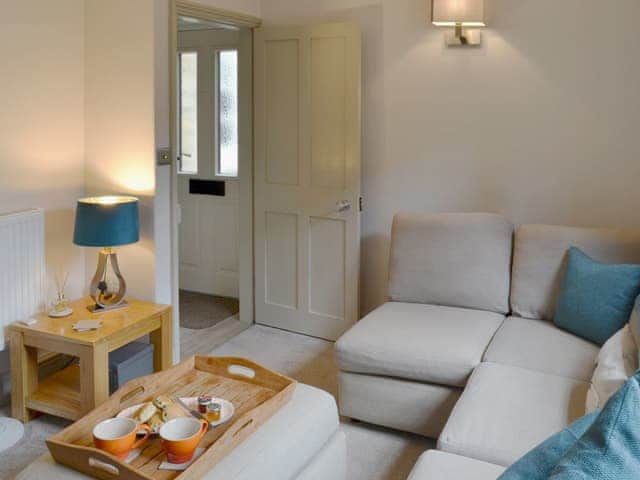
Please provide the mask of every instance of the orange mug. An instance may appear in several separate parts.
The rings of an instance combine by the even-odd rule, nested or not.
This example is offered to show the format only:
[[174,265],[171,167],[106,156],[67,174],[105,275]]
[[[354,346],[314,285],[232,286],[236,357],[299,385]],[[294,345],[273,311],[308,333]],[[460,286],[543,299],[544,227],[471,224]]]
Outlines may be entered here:
[[[151,428],[145,424],[138,424],[135,420],[128,418],[114,418],[100,422],[94,427],[93,432],[94,443],[97,448],[113,455],[125,461],[131,451],[143,445],[149,438],[151,434]],[[136,441],[138,431],[144,431],[144,437]]]
[[191,460],[200,441],[208,429],[208,421],[191,417],[180,417],[169,421],[162,425],[159,432],[163,449],[166,453],[167,459],[170,463],[177,464],[187,463]]

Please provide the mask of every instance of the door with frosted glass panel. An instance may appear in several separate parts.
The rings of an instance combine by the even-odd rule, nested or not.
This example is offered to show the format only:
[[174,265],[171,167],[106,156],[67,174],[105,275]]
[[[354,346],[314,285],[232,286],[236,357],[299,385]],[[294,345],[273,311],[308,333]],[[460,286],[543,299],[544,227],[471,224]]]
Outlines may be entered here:
[[349,24],[330,24],[296,28],[268,28],[256,30],[254,39],[255,161],[254,181],[255,299],[256,322],[332,340],[337,338],[357,320],[358,311],[360,159],[360,34],[357,27]]
[[[238,155],[238,107],[242,84],[239,80],[240,64],[245,53],[243,49],[251,49],[251,32],[222,30],[179,31],[178,140],[178,193],[180,217],[179,237],[180,275],[179,281],[181,289],[215,295],[238,298],[239,294],[238,254],[239,208]],[[217,188],[224,184],[224,191],[215,195],[203,194],[202,189],[211,186],[202,182],[217,181]]]

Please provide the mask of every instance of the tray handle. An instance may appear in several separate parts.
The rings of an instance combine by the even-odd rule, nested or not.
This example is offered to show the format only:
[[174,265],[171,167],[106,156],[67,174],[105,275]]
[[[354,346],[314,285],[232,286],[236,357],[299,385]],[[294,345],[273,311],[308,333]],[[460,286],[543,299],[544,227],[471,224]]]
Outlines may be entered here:
[[246,366],[241,365],[237,364],[230,364],[227,368],[228,373],[233,376],[245,377],[253,380],[256,376],[256,371],[253,369]]
[[88,462],[89,467],[103,472],[113,476],[119,476],[120,472],[119,468],[116,466],[95,458],[93,457],[89,457]]
[[122,395],[120,399],[120,404],[126,403],[126,402],[140,394],[144,393],[145,389],[143,385],[139,385],[129,392],[126,392],[128,393]]

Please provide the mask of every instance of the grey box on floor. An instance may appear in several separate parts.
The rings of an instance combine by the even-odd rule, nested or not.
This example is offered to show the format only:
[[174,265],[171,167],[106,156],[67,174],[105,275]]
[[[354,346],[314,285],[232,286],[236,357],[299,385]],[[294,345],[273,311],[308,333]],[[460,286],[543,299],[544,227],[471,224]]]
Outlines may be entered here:
[[111,394],[127,382],[133,379],[153,373],[153,361],[154,345],[142,342],[132,342],[114,351],[109,354],[109,389]]

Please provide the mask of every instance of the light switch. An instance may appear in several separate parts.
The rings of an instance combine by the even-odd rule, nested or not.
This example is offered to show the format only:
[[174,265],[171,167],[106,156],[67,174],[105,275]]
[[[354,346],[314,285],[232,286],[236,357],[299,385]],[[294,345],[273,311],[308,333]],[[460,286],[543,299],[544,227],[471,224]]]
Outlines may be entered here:
[[171,159],[171,152],[169,148],[162,148],[157,150],[157,165],[161,166],[164,165],[170,165],[172,164]]

